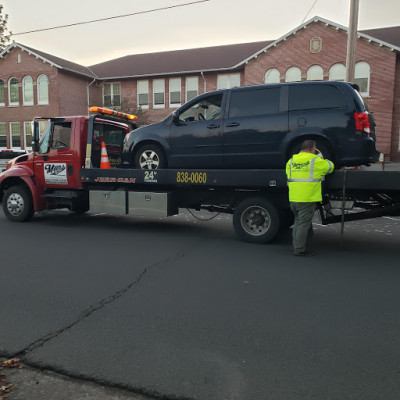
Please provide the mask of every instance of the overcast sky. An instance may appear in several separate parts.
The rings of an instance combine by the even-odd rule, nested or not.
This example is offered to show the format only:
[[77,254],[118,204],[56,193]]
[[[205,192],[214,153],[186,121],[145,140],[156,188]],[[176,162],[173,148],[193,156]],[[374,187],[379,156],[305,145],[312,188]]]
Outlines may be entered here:
[[[14,41],[86,66],[127,55],[172,50],[277,39],[314,16],[318,16],[348,27],[350,7],[350,0],[210,0],[200,3],[100,22],[37,33],[12,36]],[[93,1],[77,0],[0,0],[4,8],[3,12],[9,15],[8,28],[15,34],[27,31],[146,11],[193,2],[197,0],[97,0]],[[358,26],[359,30],[400,25],[400,0],[360,0]]]

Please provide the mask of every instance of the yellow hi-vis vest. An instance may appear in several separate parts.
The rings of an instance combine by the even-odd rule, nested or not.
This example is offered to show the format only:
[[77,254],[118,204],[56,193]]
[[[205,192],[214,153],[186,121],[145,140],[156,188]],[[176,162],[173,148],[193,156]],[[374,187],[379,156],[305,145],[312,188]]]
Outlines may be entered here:
[[319,157],[311,153],[301,152],[295,155],[286,163],[286,172],[289,190],[289,202],[318,202],[322,201],[322,197],[321,182],[323,181],[326,174],[333,172],[334,168],[333,162]]

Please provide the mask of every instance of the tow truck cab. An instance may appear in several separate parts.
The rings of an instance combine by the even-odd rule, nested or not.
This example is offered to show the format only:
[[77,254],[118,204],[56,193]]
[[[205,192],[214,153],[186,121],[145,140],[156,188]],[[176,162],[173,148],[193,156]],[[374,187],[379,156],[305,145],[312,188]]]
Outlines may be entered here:
[[[90,110],[97,113],[90,116],[75,116],[59,118],[34,118],[33,127],[32,153],[15,158],[8,163],[5,172],[0,175],[0,184],[1,194],[5,193],[9,188],[18,186],[21,193],[15,195],[16,204],[19,197],[31,196],[32,207],[25,212],[30,216],[33,212],[54,208],[68,208],[77,212],[87,211],[87,193],[82,190],[82,185],[79,174],[85,163],[90,162],[87,166],[96,168],[100,167],[101,149],[101,142],[105,143],[111,167],[119,167],[121,163],[121,156],[123,141],[126,134],[136,127],[134,123],[127,122],[135,119],[125,114],[95,107]],[[47,126],[39,138],[39,121],[48,120]],[[26,217],[24,212],[21,217]],[[18,212],[16,208],[16,217]]]

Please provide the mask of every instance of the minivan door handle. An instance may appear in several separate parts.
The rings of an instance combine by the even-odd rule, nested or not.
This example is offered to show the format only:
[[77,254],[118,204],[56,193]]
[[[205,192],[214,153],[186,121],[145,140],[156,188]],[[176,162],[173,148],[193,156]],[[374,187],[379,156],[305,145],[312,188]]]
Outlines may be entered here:
[[220,125],[216,124],[211,124],[206,127],[209,129],[216,129],[220,127]]
[[227,127],[236,127],[240,125],[239,123],[235,122],[231,123],[230,123],[225,126]]

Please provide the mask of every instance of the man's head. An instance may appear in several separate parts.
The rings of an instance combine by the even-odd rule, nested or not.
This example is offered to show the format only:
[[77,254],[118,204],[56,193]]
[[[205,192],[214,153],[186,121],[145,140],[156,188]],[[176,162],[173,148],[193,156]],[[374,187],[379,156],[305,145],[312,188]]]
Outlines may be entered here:
[[300,150],[302,151],[300,152],[306,152],[315,154],[316,150],[316,144],[314,140],[306,140],[302,142]]

